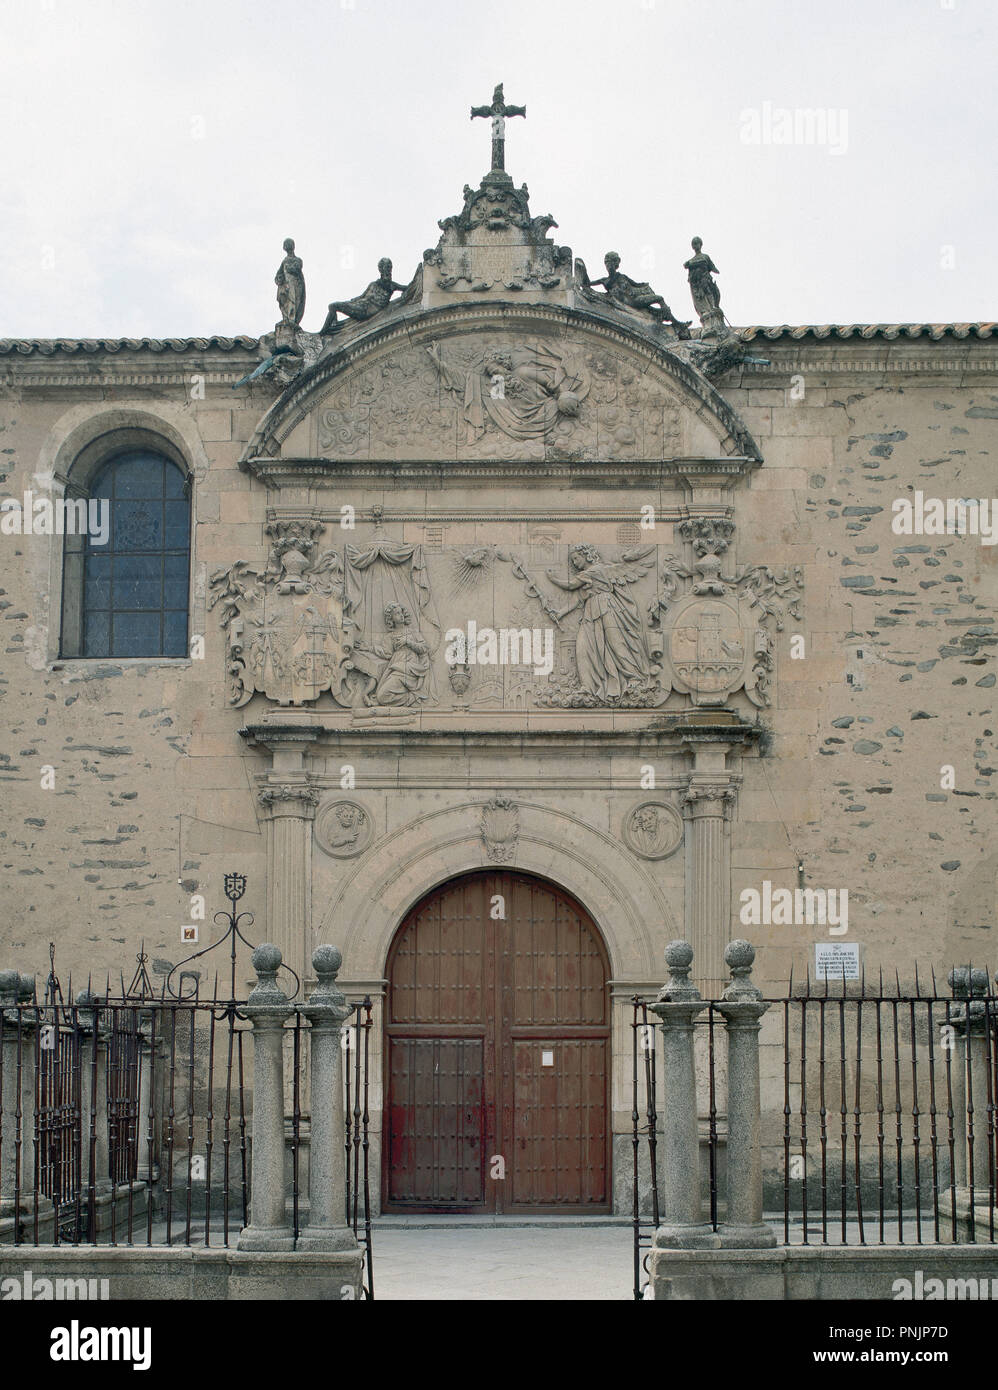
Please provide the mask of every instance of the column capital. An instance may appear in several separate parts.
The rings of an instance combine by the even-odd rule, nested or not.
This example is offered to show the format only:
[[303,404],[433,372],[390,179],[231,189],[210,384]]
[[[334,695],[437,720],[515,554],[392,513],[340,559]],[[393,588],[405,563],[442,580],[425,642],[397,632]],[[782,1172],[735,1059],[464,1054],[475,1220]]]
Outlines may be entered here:
[[682,798],[683,813],[685,818],[692,820],[708,817],[729,820],[733,817],[738,791],[737,783],[731,780],[719,779],[709,781],[699,780],[694,773]]
[[315,811],[321,796],[319,788],[309,781],[300,781],[267,783],[258,792],[258,800],[264,809],[264,814],[271,818],[284,817],[292,817],[308,820],[314,819]]

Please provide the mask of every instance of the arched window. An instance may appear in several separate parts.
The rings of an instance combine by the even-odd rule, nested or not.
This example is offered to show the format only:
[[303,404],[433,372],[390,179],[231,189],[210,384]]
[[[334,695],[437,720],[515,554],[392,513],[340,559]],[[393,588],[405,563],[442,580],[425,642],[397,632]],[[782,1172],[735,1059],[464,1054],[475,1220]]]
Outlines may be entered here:
[[86,535],[66,535],[63,594],[62,655],[66,657],[185,657],[188,653],[188,603],[190,556],[190,490],[184,471],[168,457],[148,449],[133,449],[103,461],[90,475],[86,488],[67,489],[96,503],[100,515],[109,518],[106,539],[92,528]]

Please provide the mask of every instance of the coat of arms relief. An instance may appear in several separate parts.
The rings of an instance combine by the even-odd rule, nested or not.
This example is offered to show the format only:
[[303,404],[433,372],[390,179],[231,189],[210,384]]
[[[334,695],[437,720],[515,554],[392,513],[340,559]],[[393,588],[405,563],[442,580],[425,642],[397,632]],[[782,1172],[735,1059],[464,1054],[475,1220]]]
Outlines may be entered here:
[[322,548],[323,522],[313,519],[272,521],[266,528],[271,544],[267,564],[255,569],[241,561],[210,576],[210,601],[225,632],[230,704],[242,707],[257,692],[284,706],[310,704],[325,694],[356,721],[411,719],[422,709],[475,713],[496,709],[659,709],[676,693],[698,707],[722,706],[740,690],[759,708],[770,704],[776,637],[789,617],[801,619],[802,572],[754,565],[725,573],[725,557],[735,526],[728,518],[690,518],[676,527],[690,560],[657,543],[610,544],[573,541],[554,528],[538,542],[536,524],[521,547],[481,543],[436,548],[391,538],[377,516],[368,539]]

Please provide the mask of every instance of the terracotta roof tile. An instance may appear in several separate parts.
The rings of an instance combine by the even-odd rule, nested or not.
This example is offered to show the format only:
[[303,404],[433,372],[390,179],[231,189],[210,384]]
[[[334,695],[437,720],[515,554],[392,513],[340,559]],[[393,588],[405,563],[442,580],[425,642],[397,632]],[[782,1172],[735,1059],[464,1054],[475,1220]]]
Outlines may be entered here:
[[763,339],[774,341],[781,339],[798,340],[807,337],[822,339],[833,337],[841,339],[858,338],[891,341],[900,338],[926,338],[937,340],[949,337],[960,339],[971,337],[985,340],[998,335],[998,324],[991,322],[975,323],[938,323],[819,325],[804,325],[752,326],[739,330],[744,340]]
[[75,353],[93,354],[101,352],[116,353],[125,351],[184,352],[192,349],[200,351],[211,349],[225,351],[238,349],[257,350],[259,340],[255,337],[243,336],[228,337],[215,335],[210,337],[166,338],[162,339],[145,337],[141,338],[55,339],[0,339],[0,355],[28,355],[35,354],[49,356],[59,353]]

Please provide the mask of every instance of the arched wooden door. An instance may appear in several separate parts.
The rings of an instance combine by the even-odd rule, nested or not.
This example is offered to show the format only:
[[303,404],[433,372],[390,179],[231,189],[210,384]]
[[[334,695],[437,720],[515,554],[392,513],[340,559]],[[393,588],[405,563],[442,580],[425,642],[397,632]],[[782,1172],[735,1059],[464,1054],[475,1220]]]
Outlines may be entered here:
[[482,871],[456,878],[424,897],[401,925],[389,955],[386,1012],[386,1110],[383,1199],[386,1210],[472,1212],[610,1211],[608,1110],[610,1021],[606,955],[596,927],[578,903],[547,881],[516,872]]

